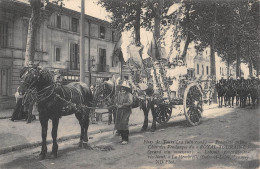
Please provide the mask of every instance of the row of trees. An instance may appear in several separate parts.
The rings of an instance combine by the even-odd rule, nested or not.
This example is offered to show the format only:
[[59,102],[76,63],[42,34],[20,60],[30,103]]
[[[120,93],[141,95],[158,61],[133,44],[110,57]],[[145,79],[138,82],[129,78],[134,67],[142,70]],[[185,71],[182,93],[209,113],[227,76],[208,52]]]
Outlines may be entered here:
[[[163,40],[164,36],[162,29],[169,28],[168,24],[174,24],[172,32],[173,34],[172,44],[179,49],[181,40],[186,42],[182,51],[182,57],[185,58],[189,44],[194,41],[196,49],[200,51],[210,46],[211,52],[210,56],[211,70],[211,75],[215,75],[215,52],[217,52],[222,59],[227,62],[228,68],[230,64],[236,61],[237,65],[236,75],[240,77],[240,65],[241,61],[249,64],[250,72],[251,76],[253,67],[259,72],[260,59],[259,58],[259,1],[255,0],[214,0],[206,1],[200,0],[196,1],[190,0],[185,0],[181,2],[178,0],[126,0],[122,1],[114,0],[99,0],[99,4],[112,14],[112,23],[114,27],[120,30],[129,30],[133,29],[135,33],[135,42],[137,46],[140,45],[140,27],[145,28],[148,30],[153,30],[157,41]],[[176,3],[181,4],[181,7],[170,15],[167,15],[169,8]]]

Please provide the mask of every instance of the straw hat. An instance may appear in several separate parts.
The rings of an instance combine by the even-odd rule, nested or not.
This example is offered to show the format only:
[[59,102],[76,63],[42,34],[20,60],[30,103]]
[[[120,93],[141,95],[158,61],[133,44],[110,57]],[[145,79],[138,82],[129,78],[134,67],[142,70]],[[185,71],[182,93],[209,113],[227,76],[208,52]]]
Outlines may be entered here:
[[127,81],[123,81],[123,82],[120,86],[120,88],[124,88],[128,91],[131,92],[131,88],[128,82]]
[[131,89],[131,88],[128,82],[127,81],[123,81],[123,84],[122,82],[121,87],[125,87],[126,88]]

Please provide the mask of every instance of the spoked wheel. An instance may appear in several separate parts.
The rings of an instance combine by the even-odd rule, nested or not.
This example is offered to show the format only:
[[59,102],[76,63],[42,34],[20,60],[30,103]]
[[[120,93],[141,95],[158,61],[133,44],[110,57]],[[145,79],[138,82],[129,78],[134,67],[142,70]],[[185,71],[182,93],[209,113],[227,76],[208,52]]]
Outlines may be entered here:
[[171,116],[172,112],[172,108],[166,105],[158,104],[160,105],[155,104],[154,106],[155,112],[157,116],[156,115],[156,120],[158,123],[163,125],[166,124],[169,120]]
[[188,85],[185,91],[184,96],[183,105],[184,103],[184,113],[187,121],[190,126],[195,126],[200,124],[201,122],[202,115],[203,109],[202,105],[203,107],[202,93],[201,89],[198,85],[193,83],[193,84]]

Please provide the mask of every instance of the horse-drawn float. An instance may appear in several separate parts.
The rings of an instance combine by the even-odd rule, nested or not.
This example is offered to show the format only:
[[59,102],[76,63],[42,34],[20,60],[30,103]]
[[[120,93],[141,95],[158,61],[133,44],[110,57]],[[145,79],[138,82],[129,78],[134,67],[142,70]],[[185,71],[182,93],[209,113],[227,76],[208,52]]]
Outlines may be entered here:
[[[132,107],[134,108],[139,106],[144,112],[144,123],[142,129],[145,130],[148,126],[148,115],[150,108],[153,116],[152,130],[156,130],[156,122],[160,124],[166,124],[172,116],[172,112],[177,110],[173,108],[183,106],[182,111],[177,116],[185,115],[188,125],[193,126],[200,124],[202,116],[204,102],[210,101],[210,94],[209,94],[211,87],[208,86],[213,82],[209,79],[203,80],[194,78],[194,70],[187,69],[183,62],[179,61],[169,64],[162,60],[156,60],[149,66],[143,62],[144,64],[143,69],[137,68],[133,65],[133,60],[129,59],[127,63],[130,70],[131,78],[127,79],[132,89],[132,93],[134,97],[134,103]],[[94,90],[94,102],[98,103],[97,108],[109,107],[113,105],[113,98],[118,91],[116,86],[120,85],[120,81],[110,80],[97,85]]]

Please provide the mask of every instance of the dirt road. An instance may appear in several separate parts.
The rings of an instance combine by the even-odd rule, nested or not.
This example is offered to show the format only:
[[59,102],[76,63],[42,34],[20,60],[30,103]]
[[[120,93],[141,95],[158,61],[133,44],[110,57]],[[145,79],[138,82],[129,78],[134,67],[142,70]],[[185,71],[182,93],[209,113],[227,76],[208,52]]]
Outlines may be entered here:
[[[149,132],[140,132],[140,126],[131,127],[130,141],[128,145],[119,145],[120,138],[112,133],[104,133],[92,136],[90,140],[90,145],[93,149],[83,149],[77,148],[77,140],[72,140],[60,144],[59,154],[57,159],[48,159],[41,161],[37,161],[37,156],[40,150],[39,148],[10,153],[1,156],[0,159],[1,168],[58,168],[64,168],[69,169],[73,168],[104,169],[113,168],[117,169],[124,168],[178,168],[192,169],[215,168],[259,168],[260,163],[259,158],[259,126],[260,114],[259,110],[247,108],[246,109],[236,108],[218,108],[205,111],[202,124],[194,127],[187,127],[184,122],[173,119],[165,126],[159,126],[157,131],[153,133]],[[48,149],[50,152],[51,148],[49,145]]]

